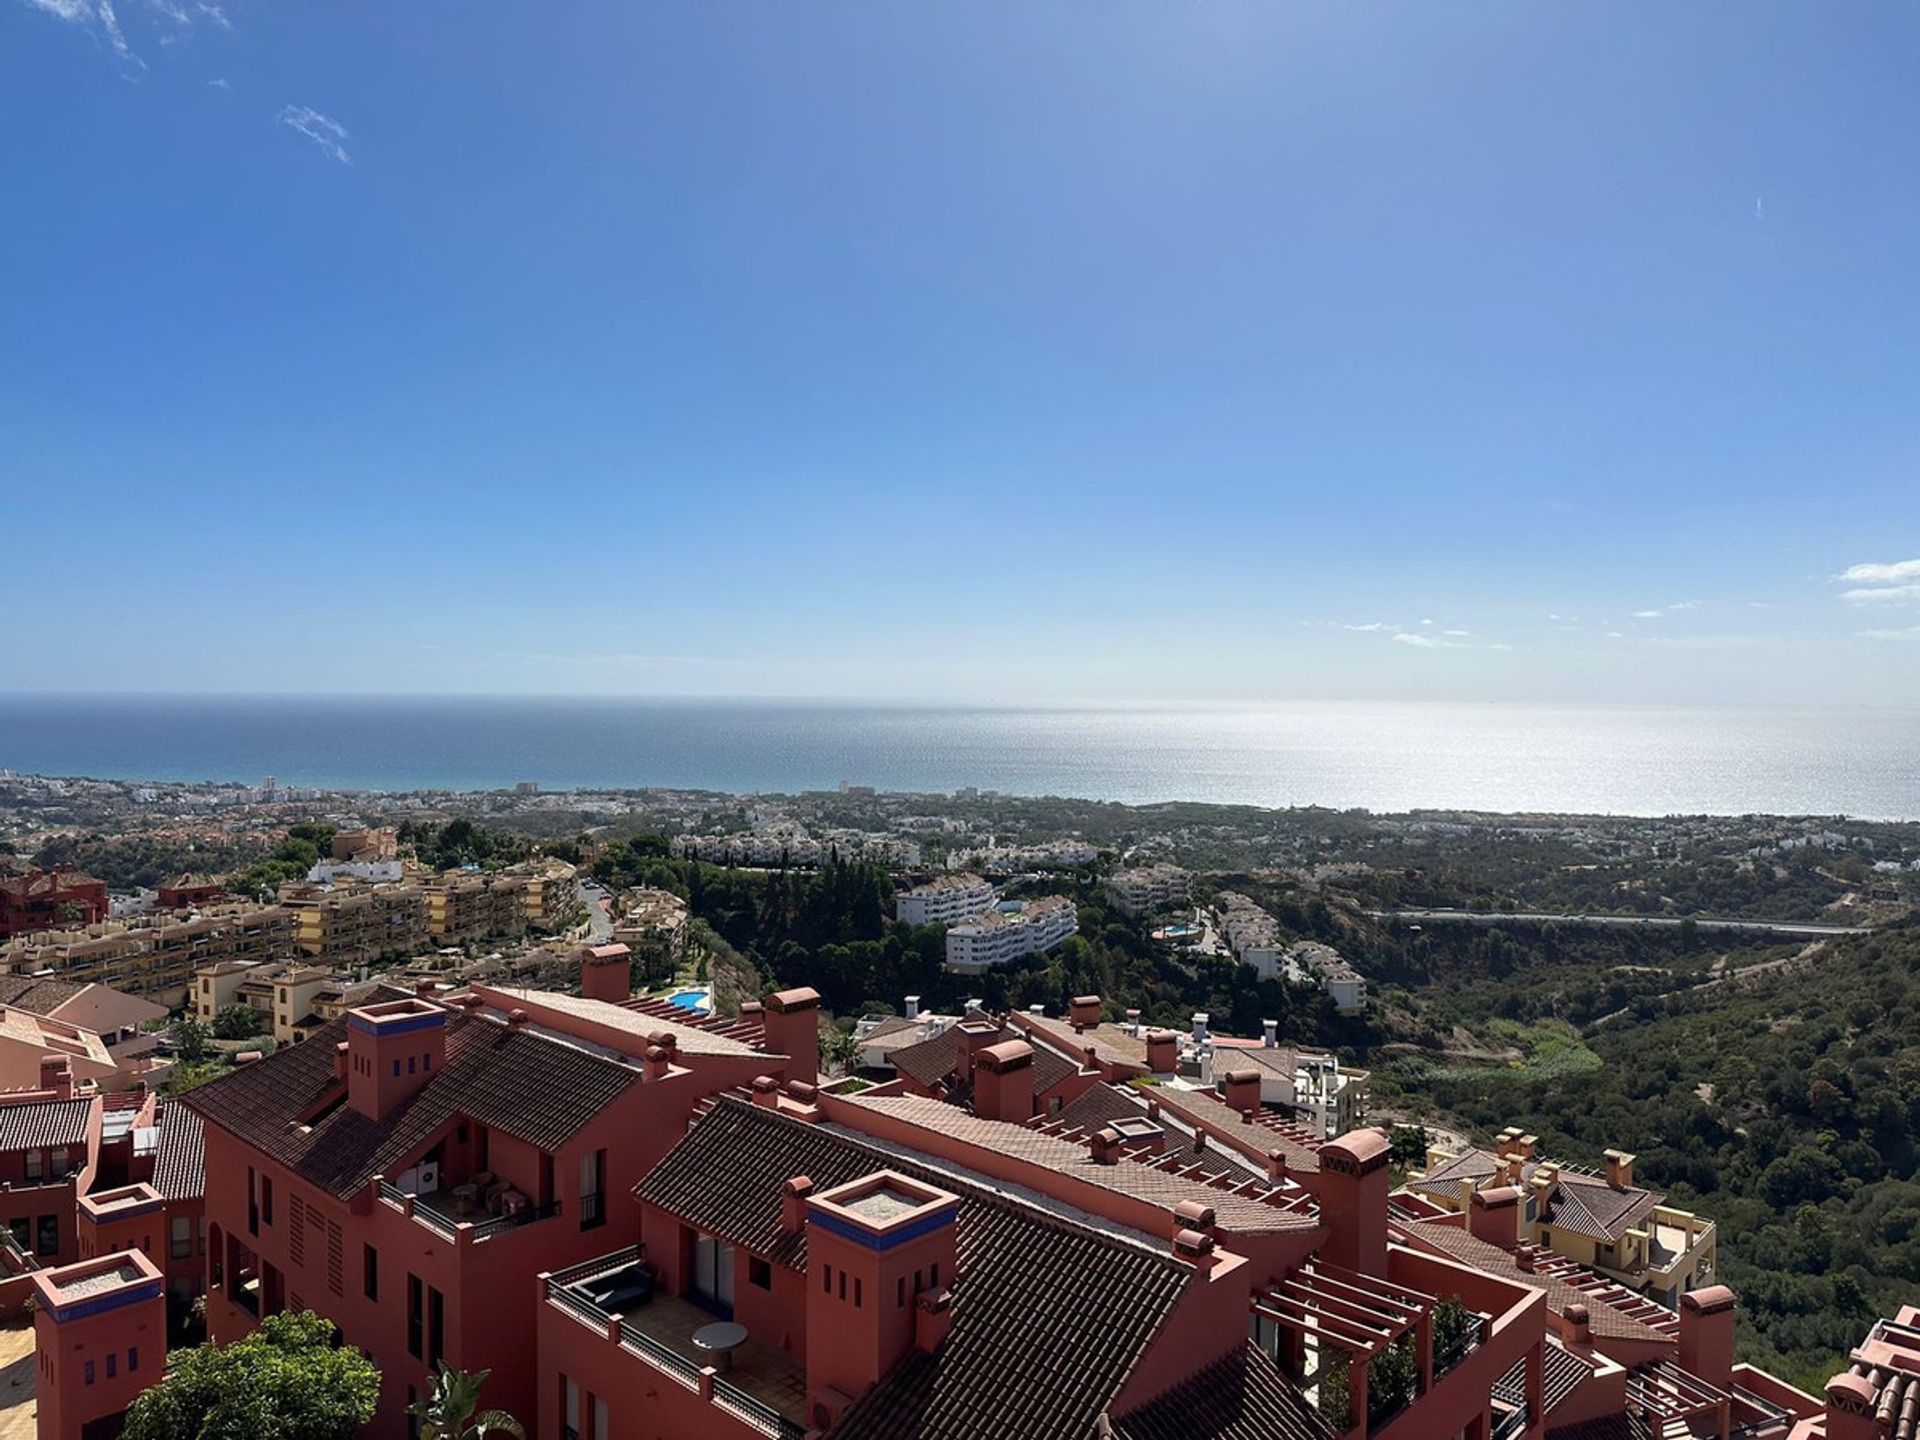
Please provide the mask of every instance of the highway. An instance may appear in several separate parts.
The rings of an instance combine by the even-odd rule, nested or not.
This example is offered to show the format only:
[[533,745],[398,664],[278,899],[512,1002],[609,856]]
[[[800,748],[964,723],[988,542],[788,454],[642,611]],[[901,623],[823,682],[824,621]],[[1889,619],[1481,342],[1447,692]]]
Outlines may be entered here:
[[1690,923],[1700,930],[1767,933],[1801,937],[1828,937],[1870,933],[1871,927],[1849,926],[1816,922],[1785,922],[1721,918],[1584,914],[1553,914],[1530,912],[1484,912],[1443,909],[1425,910],[1365,911],[1373,920],[1407,923],[1462,923],[1489,926],[1505,923],[1548,923],[1653,928],[1671,928]]

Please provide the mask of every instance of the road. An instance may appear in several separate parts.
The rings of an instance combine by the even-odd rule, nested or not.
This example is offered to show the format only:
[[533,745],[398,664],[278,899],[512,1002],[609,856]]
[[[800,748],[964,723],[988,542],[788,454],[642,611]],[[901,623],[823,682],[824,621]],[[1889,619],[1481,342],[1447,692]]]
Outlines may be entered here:
[[1585,924],[1622,927],[1673,928],[1690,923],[1700,930],[1776,934],[1805,937],[1828,937],[1870,933],[1871,927],[1848,926],[1816,922],[1785,922],[1715,918],[1578,914],[1572,915],[1525,912],[1489,912],[1420,909],[1366,912],[1373,920],[1424,923],[1463,923],[1487,926],[1509,923]]
[[613,923],[609,913],[610,897],[604,889],[594,881],[582,880],[578,886],[580,900],[587,914],[589,926],[589,943],[595,945],[603,944],[610,940],[613,932]]

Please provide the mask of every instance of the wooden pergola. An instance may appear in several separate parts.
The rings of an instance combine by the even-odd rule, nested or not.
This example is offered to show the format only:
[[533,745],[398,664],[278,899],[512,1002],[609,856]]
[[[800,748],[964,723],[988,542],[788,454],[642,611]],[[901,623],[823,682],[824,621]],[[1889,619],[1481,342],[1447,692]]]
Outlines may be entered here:
[[1280,1326],[1290,1338],[1296,1374],[1304,1368],[1304,1347],[1308,1340],[1342,1350],[1350,1357],[1350,1429],[1366,1429],[1369,1365],[1376,1356],[1411,1333],[1419,1372],[1416,1394],[1424,1394],[1433,1382],[1432,1314],[1438,1300],[1430,1294],[1316,1259],[1279,1283],[1257,1293],[1252,1300],[1253,1313]]
[[1647,1420],[1654,1434],[1664,1434],[1673,1421],[1689,1427],[1699,1417],[1711,1415],[1714,1420],[1714,1433],[1721,1440],[1728,1440],[1731,1423],[1731,1395],[1668,1360],[1662,1360],[1629,1373],[1626,1383],[1626,1410]]

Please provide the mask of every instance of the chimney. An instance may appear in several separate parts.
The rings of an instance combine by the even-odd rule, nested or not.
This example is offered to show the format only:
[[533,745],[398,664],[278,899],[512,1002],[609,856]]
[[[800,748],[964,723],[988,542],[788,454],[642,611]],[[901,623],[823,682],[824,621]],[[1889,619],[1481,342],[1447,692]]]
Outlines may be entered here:
[[777,1108],[780,1094],[780,1083],[774,1076],[763,1075],[755,1078],[750,1086],[754,1105],[764,1108]]
[[1161,1029],[1147,1031],[1146,1038],[1147,1064],[1150,1071],[1157,1075],[1173,1075],[1178,1070],[1178,1037],[1172,1032]]
[[1117,1163],[1118,1155],[1122,1142],[1119,1132],[1110,1126],[1105,1126],[1091,1135],[1088,1142],[1091,1158],[1097,1164],[1111,1165]]
[[981,1048],[973,1054],[973,1109],[977,1117],[1023,1125],[1034,1113],[1035,1086],[1034,1051],[1026,1041],[1011,1040]]
[[670,1052],[658,1045],[648,1045],[644,1055],[644,1079],[652,1081],[662,1080],[668,1077],[670,1066]]
[[1523,1273],[1535,1273],[1537,1268],[1538,1248],[1531,1243],[1517,1245],[1514,1252],[1516,1268]]
[[434,999],[437,994],[437,983],[429,978],[422,978],[416,981],[415,988],[416,998],[425,999]]
[[1536,1136],[1524,1134],[1519,1136],[1515,1143],[1518,1156],[1523,1161],[1533,1161],[1536,1157],[1538,1149],[1538,1140]]
[[1074,997],[1071,1001],[1069,1009],[1069,1020],[1077,1033],[1100,1023],[1102,1016],[1102,1001],[1098,995],[1084,995]]
[[1892,1434],[1891,1425],[1882,1425],[1876,1417],[1877,1389],[1871,1380],[1856,1371],[1847,1371],[1833,1377],[1826,1385],[1825,1440],[1885,1440]]
[[1592,1343],[1591,1316],[1586,1303],[1574,1302],[1566,1306],[1562,1314],[1562,1340],[1567,1347],[1584,1355],[1591,1353]]
[[529,1012],[521,1007],[515,1007],[507,1013],[507,1027],[513,1031],[523,1031],[530,1023],[531,1017]]
[[1173,1240],[1173,1250],[1176,1257],[1191,1263],[1202,1276],[1209,1274],[1215,1263],[1215,1242],[1211,1236],[1192,1230],[1183,1229],[1177,1232]]
[[1140,1033],[1141,1025],[1141,1011],[1137,1008],[1129,1008],[1125,1013],[1126,1024],[1125,1028],[1127,1034],[1137,1037]]
[[1322,1219],[1330,1231],[1323,1253],[1330,1262],[1367,1275],[1384,1277],[1386,1272],[1390,1148],[1386,1134],[1378,1128],[1361,1128],[1326,1143],[1318,1153],[1320,1165],[1318,1192]]
[[1621,1190],[1632,1188],[1634,1183],[1634,1169],[1636,1157],[1630,1153],[1615,1149],[1609,1149],[1604,1152],[1605,1174],[1608,1185]]
[[774,992],[766,998],[765,1038],[770,1052],[787,1055],[786,1077],[812,1083],[818,1080],[820,995],[810,986]]
[[743,1024],[764,1027],[765,1021],[765,1007],[760,1001],[749,1001],[741,1003],[737,1017]]
[[1210,1016],[1207,1012],[1195,1012],[1192,1016],[1192,1038],[1197,1045],[1207,1041]]
[[806,1202],[814,1188],[814,1181],[808,1176],[795,1176],[784,1182],[782,1194],[781,1229],[785,1234],[799,1234],[807,1224]]
[[1263,1048],[1274,1049],[1278,1047],[1278,1037],[1279,1021],[1271,1019],[1262,1020],[1263,1030]]
[[39,1089],[52,1092],[59,1098],[72,1098],[74,1085],[70,1062],[67,1057],[56,1055],[42,1055],[39,1061]]
[[941,1290],[923,1292],[918,1298],[915,1308],[915,1348],[924,1353],[933,1354],[944,1341],[951,1328],[952,1318],[952,1291],[944,1286]]
[[1722,1390],[1730,1388],[1733,1362],[1736,1297],[1725,1285],[1715,1285],[1682,1294],[1679,1307],[1678,1359],[1681,1366],[1695,1376]]
[[[369,1119],[380,1121],[432,1079],[444,1065],[447,1010],[434,1002],[411,998],[355,1008],[347,1013],[348,1102]],[[517,1011],[521,1024],[525,1023],[524,1011]]]
[[1242,1112],[1243,1116],[1251,1116],[1261,1109],[1261,1074],[1257,1068],[1247,1066],[1228,1071],[1220,1080],[1221,1095],[1229,1106]]
[[584,947],[580,952],[580,983],[583,998],[621,1005],[632,996],[630,947],[620,943]]
[[937,1343],[939,1314],[920,1319],[920,1298],[937,1295],[953,1280],[957,1264],[958,1196],[893,1171],[881,1170],[831,1190],[806,1196],[806,1372],[810,1423],[818,1424],[867,1392],[925,1339]]
[[921,997],[917,995],[907,995],[905,999],[905,1008],[904,1017],[908,1020],[916,1020],[919,1015]]
[[1513,1251],[1519,1241],[1520,1191],[1509,1186],[1478,1190],[1472,1195],[1468,1219],[1470,1233],[1477,1239],[1507,1251]]
[[1284,1151],[1277,1149],[1266,1152],[1266,1168],[1267,1178],[1275,1185],[1285,1184],[1289,1178],[1288,1160]]
[[1173,1232],[1176,1237],[1183,1231],[1193,1231],[1206,1235],[1214,1233],[1217,1221],[1215,1209],[1195,1200],[1183,1200],[1175,1208],[1173,1214]]
[[349,1074],[349,1053],[350,1047],[348,1041],[337,1042],[335,1049],[335,1070],[336,1078],[343,1083],[347,1081]]

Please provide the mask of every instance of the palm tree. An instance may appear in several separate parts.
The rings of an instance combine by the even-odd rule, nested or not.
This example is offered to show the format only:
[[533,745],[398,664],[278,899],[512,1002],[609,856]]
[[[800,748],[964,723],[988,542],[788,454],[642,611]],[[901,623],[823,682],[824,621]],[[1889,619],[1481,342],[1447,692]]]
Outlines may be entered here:
[[419,1440],[480,1440],[496,1432],[525,1440],[525,1430],[521,1423],[504,1411],[490,1410],[475,1415],[481,1389],[491,1371],[469,1372],[454,1370],[441,1360],[427,1396],[410,1407],[409,1413],[417,1419]]

